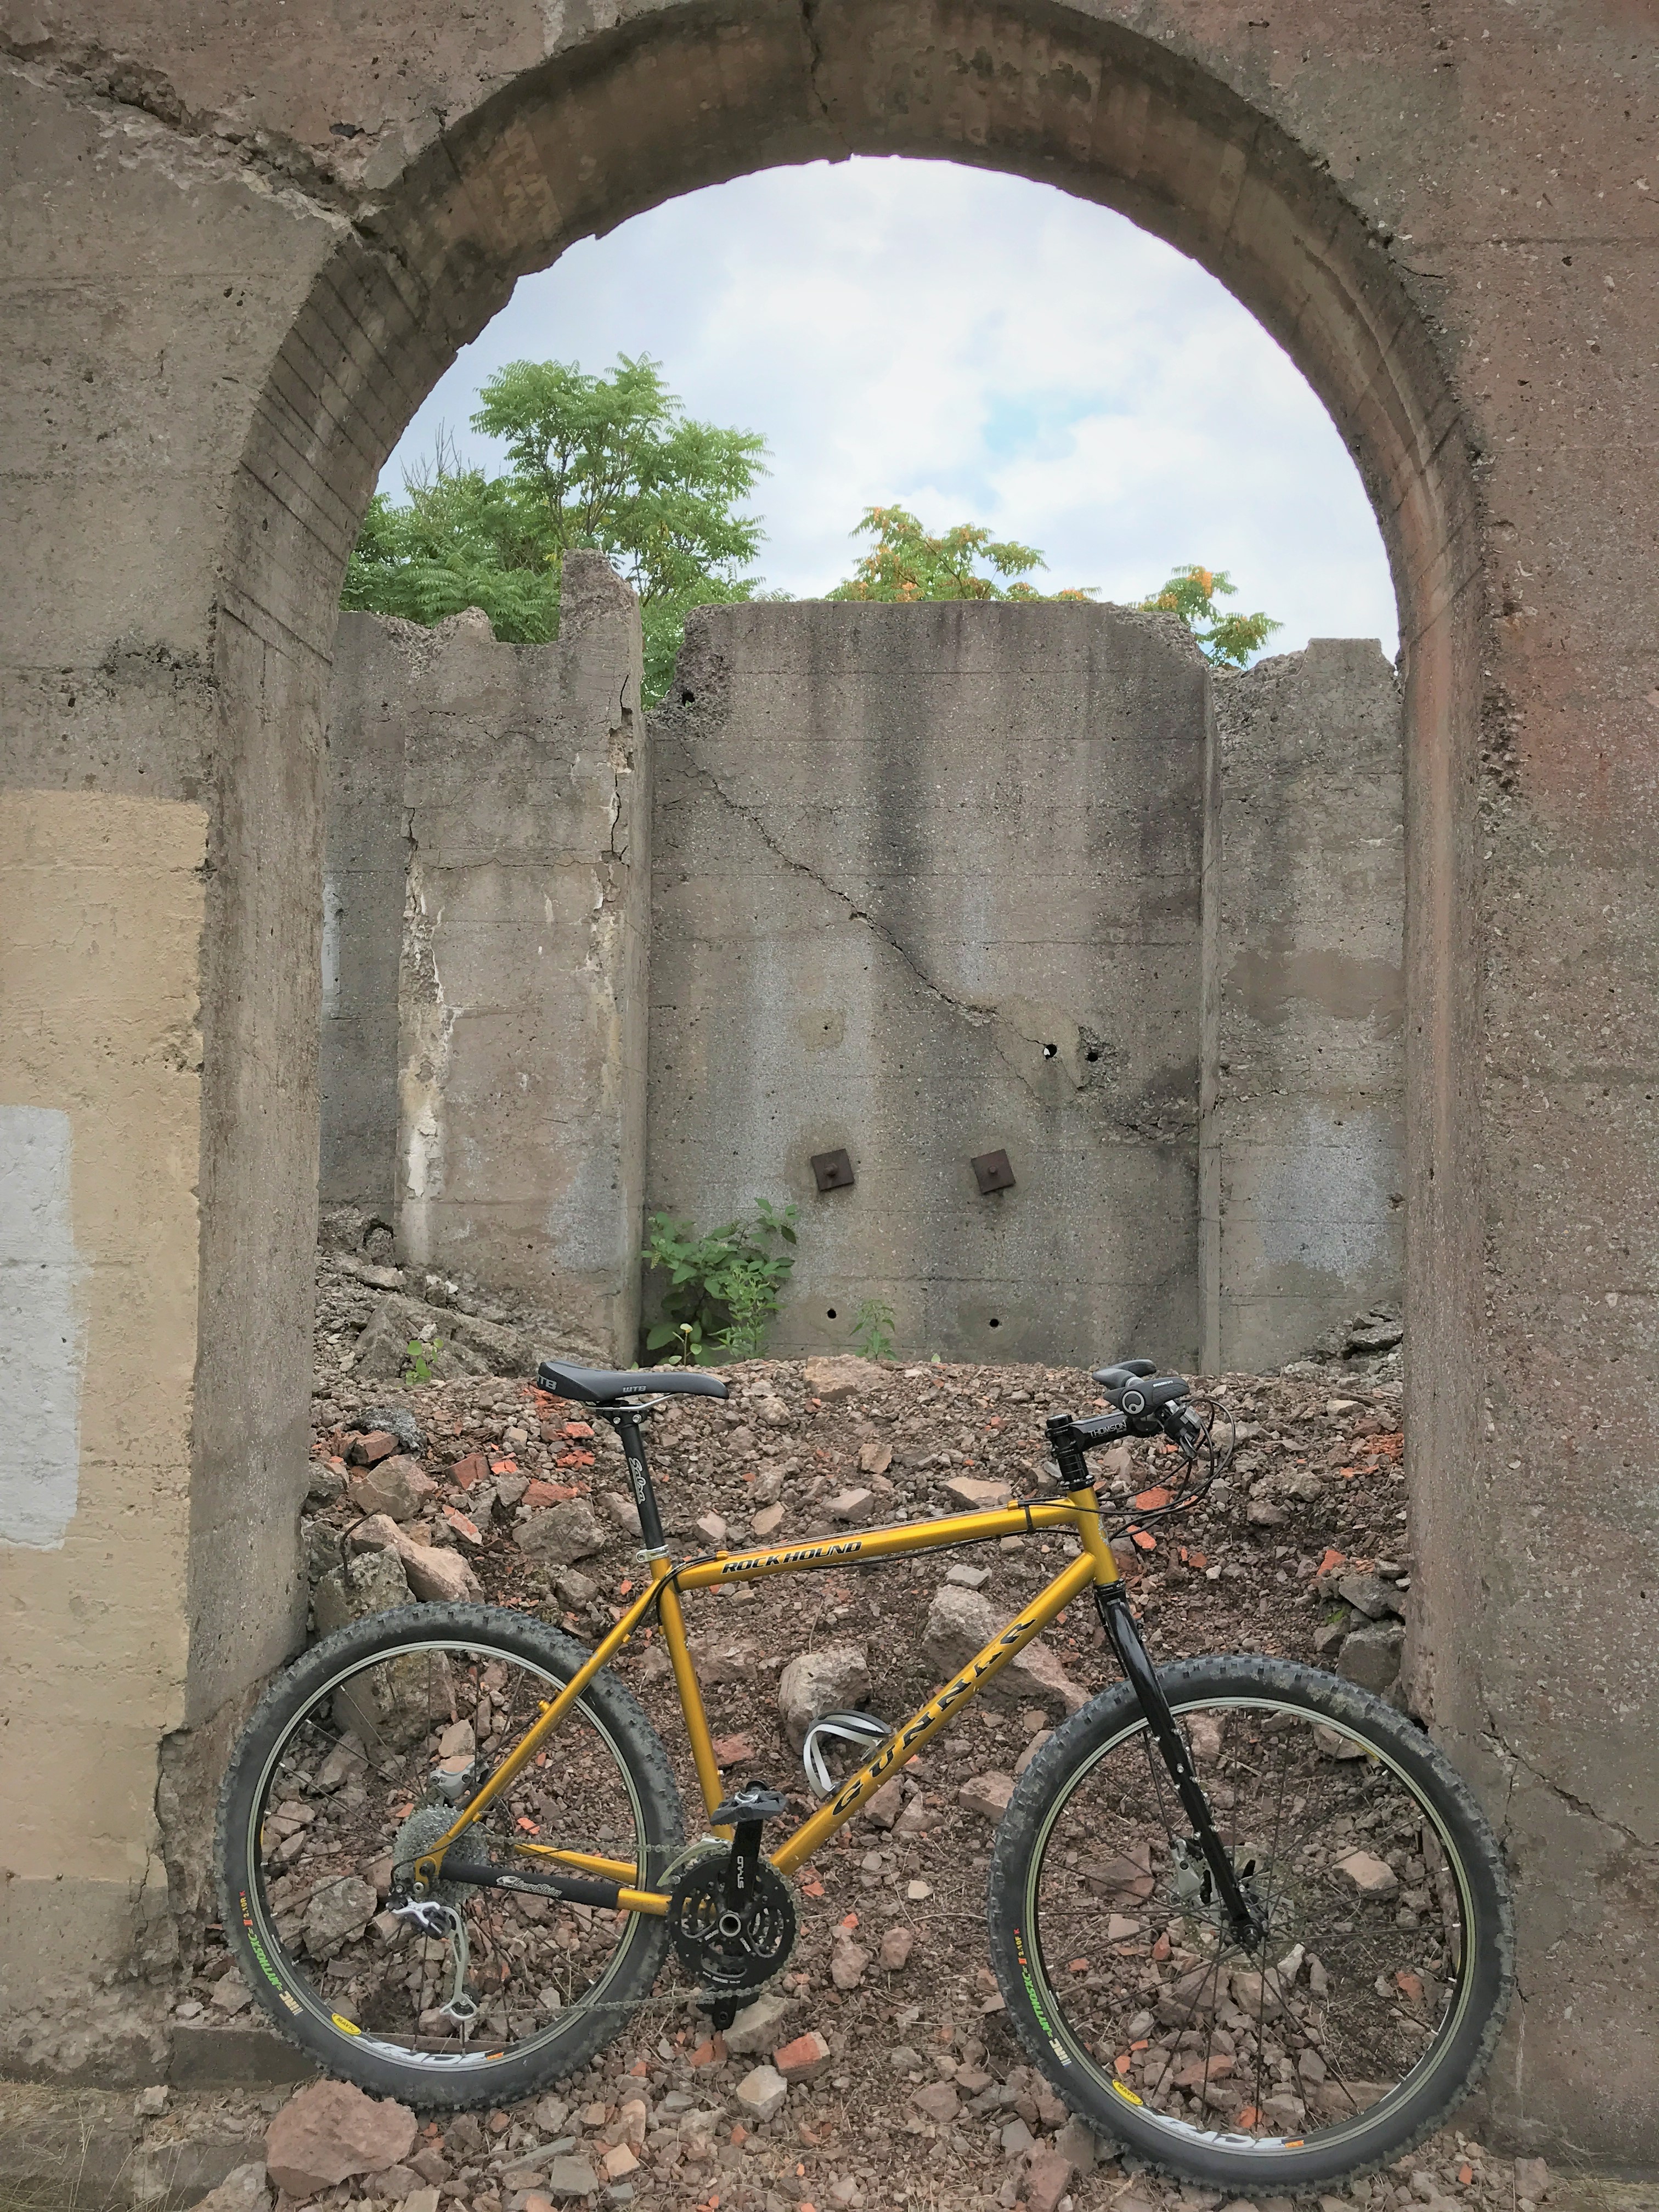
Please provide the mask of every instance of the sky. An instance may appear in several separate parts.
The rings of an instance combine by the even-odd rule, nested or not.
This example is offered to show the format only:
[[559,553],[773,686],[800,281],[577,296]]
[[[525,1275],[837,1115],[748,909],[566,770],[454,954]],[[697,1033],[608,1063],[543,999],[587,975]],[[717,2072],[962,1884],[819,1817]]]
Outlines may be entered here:
[[768,535],[757,566],[769,587],[817,597],[850,573],[859,549],[851,534],[866,507],[898,502],[936,532],[968,520],[1045,552],[1039,587],[1094,586],[1106,600],[1145,598],[1181,562],[1226,569],[1238,587],[1232,611],[1267,611],[1285,624],[1267,650],[1295,650],[1311,636],[1377,636],[1392,656],[1398,639],[1392,586],[1378,530],[1353,463],[1322,404],[1275,341],[1200,267],[1114,213],[1025,179],[942,163],[863,158],[756,174],[678,199],[572,247],[551,269],[520,281],[511,301],[433,390],[388,463],[380,487],[398,495],[405,465],[429,455],[441,423],[470,459],[499,469],[500,449],[466,428],[480,383],[508,360],[557,358],[601,372],[621,353],[653,356],[692,416],[764,434],[771,469],[754,499]]

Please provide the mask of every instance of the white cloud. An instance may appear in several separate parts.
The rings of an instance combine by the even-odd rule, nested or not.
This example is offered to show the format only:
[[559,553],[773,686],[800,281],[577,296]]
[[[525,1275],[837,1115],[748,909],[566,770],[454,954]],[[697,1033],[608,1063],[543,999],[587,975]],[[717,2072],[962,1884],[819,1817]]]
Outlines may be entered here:
[[510,304],[460,356],[416,415],[382,480],[392,489],[442,421],[482,459],[495,450],[464,430],[480,382],[514,357],[559,357],[602,369],[620,352],[654,355],[693,414],[764,433],[773,460],[757,503],[769,531],[761,566],[769,583],[802,597],[821,592],[848,573],[855,554],[848,533],[866,505],[898,501],[934,528],[969,519],[1044,550],[1050,583],[1096,585],[1108,599],[1140,596],[1179,562],[1200,560],[1232,573],[1241,609],[1264,607],[1285,623],[1274,650],[1297,647],[1311,635],[1397,636],[1393,591],[1377,527],[1352,459],[1321,404],[1273,339],[1207,273],[1114,213],[1028,180],[940,163],[864,159],[754,175],[677,200],[570,250],[550,270],[521,281]]

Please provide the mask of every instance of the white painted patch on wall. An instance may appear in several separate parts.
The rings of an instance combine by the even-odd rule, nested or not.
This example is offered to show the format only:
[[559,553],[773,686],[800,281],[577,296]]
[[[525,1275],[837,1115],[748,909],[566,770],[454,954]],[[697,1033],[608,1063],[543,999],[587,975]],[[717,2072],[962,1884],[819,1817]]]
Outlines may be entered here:
[[79,1295],[85,1267],[74,1246],[71,1202],[72,1124],[65,1110],[0,1105],[0,1346],[6,1347],[0,1361],[0,1543],[34,1548],[61,1547],[78,1499],[79,1425],[86,1328]]

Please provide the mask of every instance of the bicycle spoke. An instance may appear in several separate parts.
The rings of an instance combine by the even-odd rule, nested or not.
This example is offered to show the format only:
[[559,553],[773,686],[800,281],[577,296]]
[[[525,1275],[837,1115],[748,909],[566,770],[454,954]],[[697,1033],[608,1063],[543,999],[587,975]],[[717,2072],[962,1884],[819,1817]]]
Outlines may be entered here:
[[1389,1768],[1308,1716],[1235,1705],[1180,1717],[1224,1845],[1265,1935],[1249,1952],[1237,1942],[1208,1871],[1170,1813],[1174,1793],[1145,1727],[1136,1726],[1073,1788],[1046,1834],[1036,1892],[1036,1936],[1055,2002],[1076,2045],[1149,2112],[1182,2130],[1219,2130],[1269,2145],[1346,2126],[1395,2093],[1424,2057],[1449,2009],[1444,1987],[1423,1971],[1431,1955],[1450,1955],[1457,1942],[1420,1848],[1423,1809]]
[[[399,2048],[465,2057],[484,2039],[496,2048],[537,2036],[600,1985],[628,1918],[557,1899],[441,1882],[439,1897],[458,1914],[466,1938],[465,1992],[478,2007],[472,2019],[457,2018],[457,1940],[419,1929],[386,1908],[401,1869],[405,1884],[416,1850],[435,1840],[455,1816],[441,1787],[447,1765],[462,1795],[532,1725],[551,1687],[545,1675],[495,1656],[456,1647],[396,1655],[355,1669],[296,1717],[273,1758],[258,1811],[262,1903],[289,1978],[332,2018],[351,2021],[362,2036]],[[459,1860],[514,1864],[514,1844],[524,1836],[580,1850],[617,1848],[626,1861],[643,1849],[623,1768],[591,1720],[578,1712],[559,1735],[556,1766],[544,1754],[453,1847]]]

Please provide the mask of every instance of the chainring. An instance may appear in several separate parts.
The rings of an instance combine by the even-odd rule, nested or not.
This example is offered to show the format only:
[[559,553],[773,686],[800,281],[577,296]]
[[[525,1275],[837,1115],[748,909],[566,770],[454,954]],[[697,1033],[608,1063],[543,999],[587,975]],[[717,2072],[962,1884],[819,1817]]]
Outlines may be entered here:
[[796,1915],[788,1883],[764,1860],[757,1867],[753,1910],[741,1931],[723,1930],[729,1850],[725,1844],[713,1844],[690,1856],[672,1881],[669,1926],[680,1958],[688,1972],[710,1989],[732,1993],[755,1988],[775,1974],[791,1954],[796,1934]]

